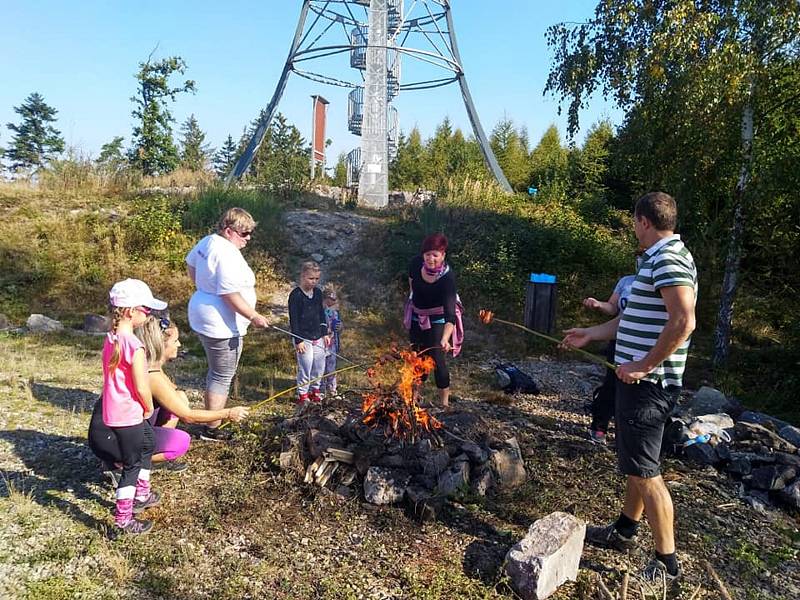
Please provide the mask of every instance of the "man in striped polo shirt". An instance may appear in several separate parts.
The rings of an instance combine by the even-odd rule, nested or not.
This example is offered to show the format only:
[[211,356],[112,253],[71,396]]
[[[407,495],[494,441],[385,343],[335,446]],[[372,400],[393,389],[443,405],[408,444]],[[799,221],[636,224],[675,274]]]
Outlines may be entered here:
[[580,348],[592,341],[616,339],[616,439],[619,469],[627,478],[624,506],[616,521],[604,527],[587,527],[586,541],[592,544],[626,551],[634,547],[640,519],[646,513],[655,540],[655,557],[644,570],[644,577],[654,580],[665,576],[668,582],[680,577],[680,567],[675,553],[673,504],[668,490],[660,474],[660,452],[664,427],[680,393],[690,337],[695,325],[695,306],[697,294],[697,272],[692,256],[675,233],[677,210],[674,198],[662,192],[651,192],[638,199],[634,211],[634,228],[636,236],[645,252],[624,311],[615,319],[594,327],[568,329],[563,345]]

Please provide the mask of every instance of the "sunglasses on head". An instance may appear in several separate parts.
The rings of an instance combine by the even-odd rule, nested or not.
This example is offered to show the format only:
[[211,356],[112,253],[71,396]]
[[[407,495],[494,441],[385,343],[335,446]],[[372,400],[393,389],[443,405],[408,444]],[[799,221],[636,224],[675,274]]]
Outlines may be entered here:
[[144,314],[149,316],[152,311],[153,310],[148,307],[144,306],[141,306],[135,307]]

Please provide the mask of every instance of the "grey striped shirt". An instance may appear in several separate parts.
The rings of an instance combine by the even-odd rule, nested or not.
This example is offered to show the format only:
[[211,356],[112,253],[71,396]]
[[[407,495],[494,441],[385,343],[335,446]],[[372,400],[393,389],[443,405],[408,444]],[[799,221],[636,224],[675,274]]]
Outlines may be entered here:
[[[696,303],[697,293],[697,272],[692,256],[677,234],[660,240],[644,252],[642,265],[636,275],[626,307],[622,315],[617,333],[615,363],[621,364],[641,359],[654,347],[669,317],[659,289],[672,286],[689,286],[693,288]],[[681,386],[690,341],[688,338],[677,350],[653,370],[645,379],[663,386]]]

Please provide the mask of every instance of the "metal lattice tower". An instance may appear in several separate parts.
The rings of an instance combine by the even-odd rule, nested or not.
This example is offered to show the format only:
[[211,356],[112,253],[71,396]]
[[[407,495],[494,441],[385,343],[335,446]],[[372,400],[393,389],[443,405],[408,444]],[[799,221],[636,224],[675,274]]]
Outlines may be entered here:
[[[358,182],[360,203],[380,207],[388,204],[388,165],[397,150],[399,131],[397,109],[390,103],[401,91],[426,90],[458,82],[468,116],[486,164],[502,187],[510,193],[511,188],[495,158],[472,101],[457,45],[449,0],[404,0],[386,0],[303,0],[300,16],[290,50],[274,93],[242,155],[227,178],[227,183],[239,178],[247,171],[264,137],[284,91],[290,73],[321,83],[348,88],[348,127],[351,132],[362,137],[362,144],[348,155],[348,184]],[[401,61],[414,62],[422,74],[409,82],[401,81]],[[347,66],[357,71],[358,77],[349,80],[329,74],[344,72]],[[349,65],[333,64],[337,57],[349,56]]]

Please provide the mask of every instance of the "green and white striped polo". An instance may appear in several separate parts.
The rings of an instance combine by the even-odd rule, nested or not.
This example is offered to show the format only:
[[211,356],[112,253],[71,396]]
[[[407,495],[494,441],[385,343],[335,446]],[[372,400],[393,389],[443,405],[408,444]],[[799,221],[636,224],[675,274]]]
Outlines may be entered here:
[[[677,234],[660,240],[645,251],[642,264],[636,275],[627,304],[623,312],[617,333],[615,363],[621,364],[641,359],[653,348],[669,317],[659,289],[672,286],[689,286],[693,288],[696,302],[697,294],[697,273],[693,257]],[[690,340],[688,338],[678,349],[644,379],[664,386],[681,386]]]

